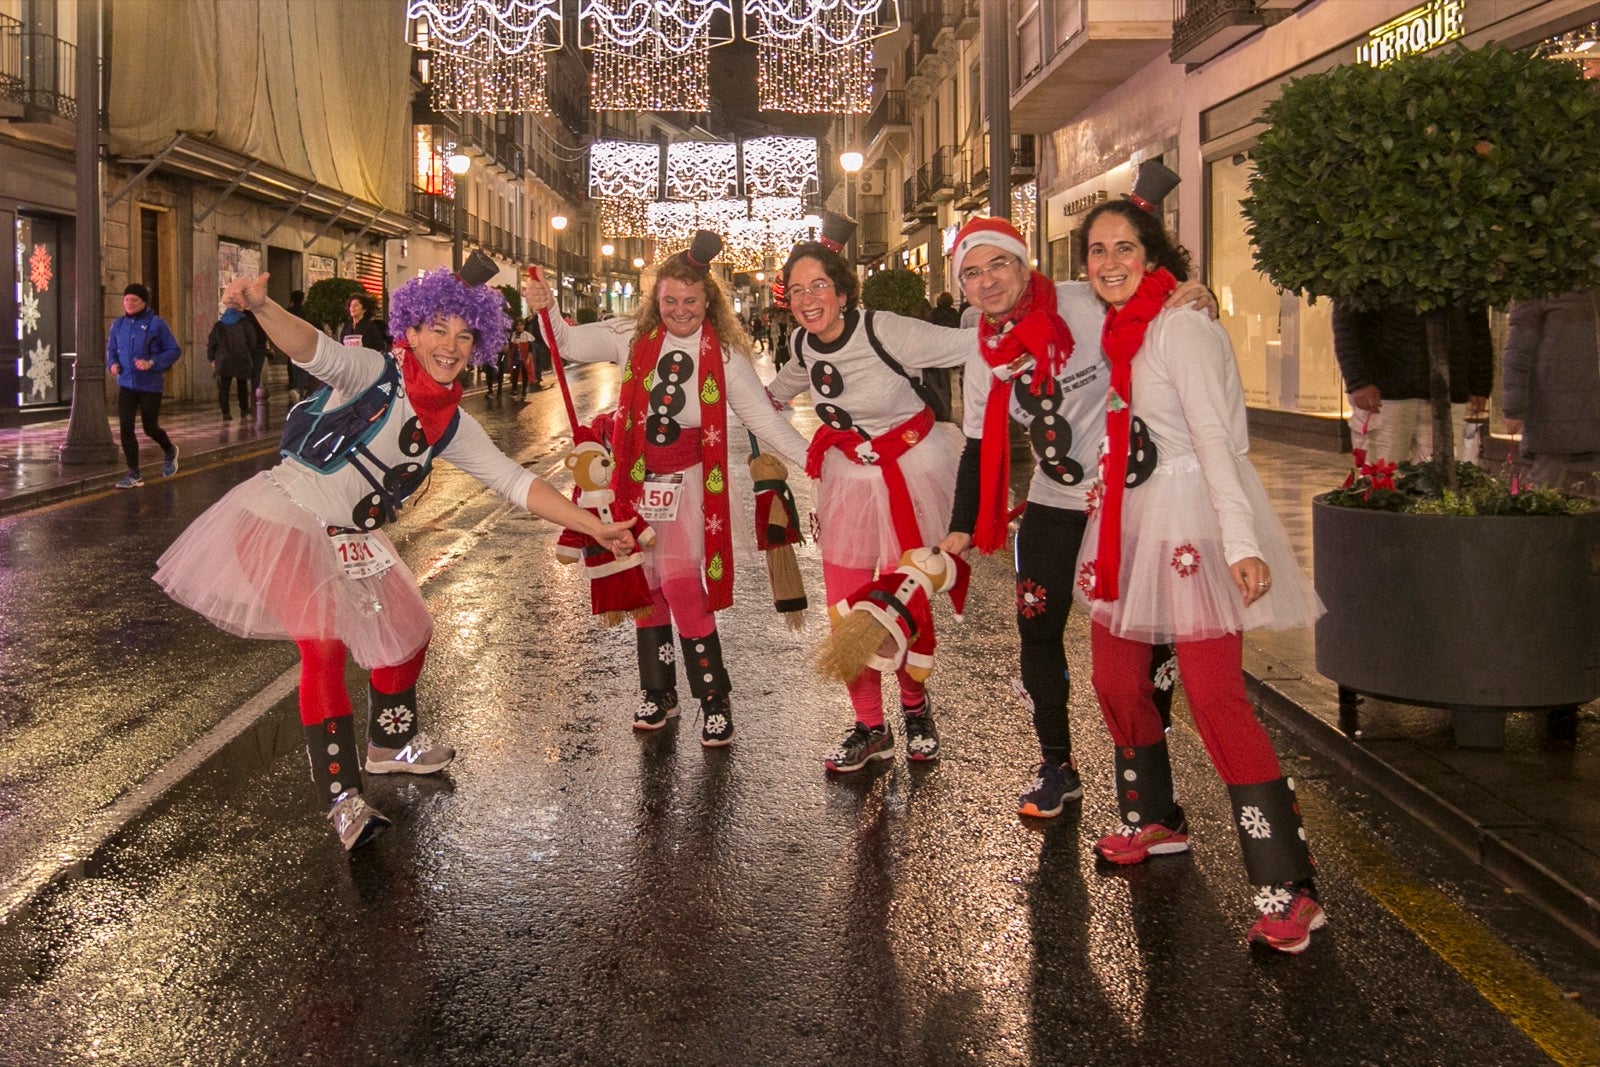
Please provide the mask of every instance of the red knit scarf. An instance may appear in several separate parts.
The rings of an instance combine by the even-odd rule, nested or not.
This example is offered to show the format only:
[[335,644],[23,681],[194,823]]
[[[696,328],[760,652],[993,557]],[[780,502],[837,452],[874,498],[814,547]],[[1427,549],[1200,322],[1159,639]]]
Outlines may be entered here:
[[1116,601],[1119,597],[1121,515],[1131,437],[1132,364],[1143,343],[1149,324],[1158,315],[1177,284],[1175,278],[1162,267],[1143,276],[1134,295],[1121,307],[1109,310],[1103,327],[1101,343],[1111,368],[1111,381],[1107,396],[1107,451],[1104,461],[1104,498],[1100,509],[1101,522],[1097,545],[1093,599]]
[[[722,351],[715,329],[707,322],[702,325],[699,355],[700,446],[704,488],[705,557],[702,563],[710,610],[714,612],[732,605],[734,561],[732,552],[727,466],[727,408]],[[664,330],[659,326],[637,339],[624,372],[618,401],[620,426],[613,443],[615,465],[612,487],[620,503],[637,510],[647,470],[664,470],[651,464],[654,450],[645,440],[649,392],[664,340]]]
[[[1031,273],[1027,289],[1012,310],[997,322],[983,315],[978,326],[980,353],[990,368],[1002,368],[1026,354],[1034,358],[1033,379],[1029,388],[1034,395],[1050,395],[1057,387],[1056,379],[1073,351],[1074,339],[1058,311],[1054,283],[1037,271]],[[1011,461],[1009,417],[1010,378],[991,376],[980,449],[979,504],[973,542],[981,553],[988,554],[1005,544]],[[999,332],[1007,323],[1012,323],[1010,330]]]
[[406,339],[397,339],[393,346],[401,355],[400,368],[408,400],[415,411],[425,439],[430,446],[438,441],[447,428],[458,407],[463,394],[463,388],[458,378],[448,387],[441,385],[427,374]]

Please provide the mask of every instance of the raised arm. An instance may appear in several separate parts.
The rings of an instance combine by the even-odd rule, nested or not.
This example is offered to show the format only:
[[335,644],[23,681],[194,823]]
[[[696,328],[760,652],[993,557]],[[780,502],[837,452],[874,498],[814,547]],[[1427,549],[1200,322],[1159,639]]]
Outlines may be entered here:
[[305,364],[311,361],[317,351],[318,331],[311,323],[294,315],[267,296],[268,273],[252,278],[240,278],[229,284],[223,292],[223,302],[229,306],[252,312],[268,338],[276,347],[296,363]]

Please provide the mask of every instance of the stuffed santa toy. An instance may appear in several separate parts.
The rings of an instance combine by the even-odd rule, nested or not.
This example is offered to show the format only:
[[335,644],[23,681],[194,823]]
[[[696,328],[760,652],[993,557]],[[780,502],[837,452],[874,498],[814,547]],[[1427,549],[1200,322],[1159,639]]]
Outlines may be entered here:
[[914,680],[925,681],[931,672],[936,644],[931,600],[935,594],[948,593],[956,620],[962,621],[970,574],[969,565],[960,556],[926,547],[906,551],[898,568],[880,575],[845,599],[828,607],[834,630],[818,651],[817,666],[823,675],[850,684],[867,666],[886,673],[903,667]]

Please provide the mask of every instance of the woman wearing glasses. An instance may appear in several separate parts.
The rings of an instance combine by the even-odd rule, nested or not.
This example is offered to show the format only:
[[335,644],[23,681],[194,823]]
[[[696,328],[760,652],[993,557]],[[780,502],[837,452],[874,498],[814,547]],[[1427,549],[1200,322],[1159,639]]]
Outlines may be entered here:
[[[947,531],[960,443],[950,424],[938,424],[912,377],[918,369],[961,366],[975,343],[971,331],[955,330],[882,311],[864,313],[857,308],[858,280],[840,252],[855,223],[830,215],[821,240],[795,246],[782,271],[789,308],[798,325],[791,358],[769,387],[775,399],[787,400],[809,389],[821,426],[811,443],[807,472],[820,480],[817,501],[825,589],[830,604],[843,601],[882,572],[895,568],[906,550],[937,544]],[[856,718],[837,748],[823,760],[828,771],[856,772],[871,761],[893,759],[894,737],[885,720],[880,672],[868,667],[847,687]],[[939,756],[939,740],[926,687],[903,667],[896,670],[910,760],[930,760]]]

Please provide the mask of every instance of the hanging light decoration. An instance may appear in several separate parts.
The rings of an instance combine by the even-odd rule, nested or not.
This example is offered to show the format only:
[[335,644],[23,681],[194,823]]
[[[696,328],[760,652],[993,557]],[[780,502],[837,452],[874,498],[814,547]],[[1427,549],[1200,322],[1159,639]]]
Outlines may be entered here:
[[657,242],[657,259],[687,247],[696,226],[696,205],[691,203],[656,201],[647,205],[648,235]]
[[758,91],[760,109],[805,113],[858,114],[871,110],[872,40],[899,27],[898,0],[744,0],[744,37],[758,45]]
[[749,197],[779,196],[784,197],[803,197],[817,186],[818,170],[817,142],[814,138],[770,136],[743,141],[744,196]]
[[612,238],[649,238],[647,207],[650,201],[628,198],[593,198],[598,210],[601,235]]
[[666,197],[670,199],[697,200],[719,200],[734,197],[738,191],[736,146],[730,142],[680,141],[667,145]]
[[1031,181],[1025,184],[1011,188],[1011,222],[1031,247],[1031,239],[1036,223],[1037,182]]
[[763,196],[750,198],[750,218],[768,222],[798,219],[803,215],[802,199],[796,197],[772,197]]
[[545,53],[560,48],[563,40],[559,0],[410,0],[407,10],[407,40],[428,55],[423,77],[430,83],[432,105],[438,111],[489,114],[501,112],[550,114]]
[[481,42],[503,55],[515,55],[530,51],[547,51],[559,49],[563,42],[561,0],[409,0],[407,7],[407,41],[417,47],[464,51]]
[[432,106],[438,111],[489,114],[498,112],[552,114],[548,100],[546,57],[543,52],[526,52],[514,55],[499,53],[485,39],[481,38],[463,51],[439,48],[433,49],[430,70]]
[[591,196],[649,201],[657,199],[660,193],[661,150],[659,145],[651,142],[607,141],[594,141],[589,148],[589,189]]
[[[579,9],[582,48],[595,52],[591,82],[591,106],[597,110],[646,110],[703,112],[709,109],[708,50],[731,41],[732,0],[582,0]],[[712,36],[714,17],[725,16],[728,30],[716,39]]]

